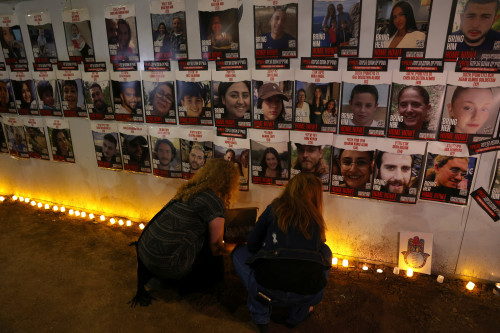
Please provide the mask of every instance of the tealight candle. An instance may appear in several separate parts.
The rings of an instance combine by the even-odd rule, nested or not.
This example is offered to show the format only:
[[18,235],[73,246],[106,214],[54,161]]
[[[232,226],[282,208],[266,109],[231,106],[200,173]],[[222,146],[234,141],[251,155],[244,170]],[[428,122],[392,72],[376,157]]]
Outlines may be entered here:
[[343,267],[348,267],[348,260],[346,259],[345,258],[342,262]]
[[466,286],[467,289],[472,291],[474,289],[475,285],[473,282],[468,282],[468,284]]
[[413,270],[409,268],[408,267],[406,274],[408,277],[412,277],[413,275]]
[[332,257],[332,265],[337,265],[338,263],[338,258],[334,257],[333,259]]

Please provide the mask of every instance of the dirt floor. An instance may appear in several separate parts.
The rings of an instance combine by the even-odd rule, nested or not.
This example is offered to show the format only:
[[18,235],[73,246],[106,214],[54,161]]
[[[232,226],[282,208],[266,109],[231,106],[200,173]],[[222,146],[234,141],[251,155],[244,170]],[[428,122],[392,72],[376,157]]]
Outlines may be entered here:
[[[136,261],[134,249],[127,244],[137,239],[139,233],[127,228],[93,223],[64,215],[36,209],[26,204],[8,201],[0,203],[0,332],[257,332],[245,304],[246,292],[232,268],[230,260],[226,257],[226,282],[208,293],[198,293],[182,296],[169,289],[153,291],[158,300],[148,307],[131,308],[127,303],[135,292],[136,280],[135,269]],[[482,284],[472,292],[465,291],[465,281],[448,279],[442,284],[437,283],[434,276],[419,275],[412,278],[394,275],[391,268],[386,267],[386,273],[363,272],[357,269],[332,268],[324,299],[310,318],[292,330],[274,322],[270,323],[270,332],[498,332],[500,325],[500,297],[493,294],[490,285]],[[276,309],[275,314],[282,314],[284,309]]]

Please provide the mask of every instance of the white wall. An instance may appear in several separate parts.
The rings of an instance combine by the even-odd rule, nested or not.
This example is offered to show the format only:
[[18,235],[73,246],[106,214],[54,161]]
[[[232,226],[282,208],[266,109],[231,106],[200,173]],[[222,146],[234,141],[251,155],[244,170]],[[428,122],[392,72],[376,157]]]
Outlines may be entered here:
[[[388,263],[397,264],[398,254],[398,232],[404,230],[434,233],[433,273],[446,274],[457,274],[492,280],[500,280],[500,223],[493,223],[472,199],[468,207],[464,207],[419,201],[415,206],[341,197],[325,194],[325,216],[328,222],[328,242],[334,253]],[[84,119],[69,119],[77,163],[74,165],[50,161],[28,160],[15,160],[4,154],[0,154],[0,193],[23,195],[90,209],[94,209],[129,217],[136,220],[148,220],[170,199],[182,180],[161,179],[150,175],[143,175],[99,169],[96,164],[89,121]],[[71,1],[53,0],[1,3],[0,13],[6,14],[14,11],[18,15],[30,63],[33,61],[24,15],[29,11],[46,8],[50,11],[55,32],[58,53],[61,60],[68,59],[61,16],[62,8],[69,5]],[[434,3],[431,18],[427,56],[437,58],[442,56],[452,0],[439,0]],[[96,55],[98,61],[105,61],[108,57],[103,10],[104,6],[113,3],[97,0],[73,0],[72,4],[74,8],[85,6],[90,8]],[[153,59],[149,7],[146,1],[128,0],[136,5],[141,60]],[[376,1],[364,0],[361,23],[360,57],[371,57],[375,23]],[[253,24],[252,1],[245,0],[243,15],[240,25],[241,55],[249,59],[249,67],[253,68]],[[280,188],[250,184],[250,191],[239,195],[235,206],[257,206],[262,209],[280,192]],[[300,0],[299,5],[299,56],[310,57],[311,9],[312,1]],[[196,0],[186,0],[190,58],[197,59],[201,58]],[[480,159],[478,175],[473,188],[481,186],[487,188],[495,153],[487,153]],[[398,61],[390,60],[389,69],[398,69]],[[340,68],[346,68],[346,59],[340,59]],[[298,60],[293,59],[292,68],[298,68]],[[453,70],[453,64],[447,64],[447,70]]]

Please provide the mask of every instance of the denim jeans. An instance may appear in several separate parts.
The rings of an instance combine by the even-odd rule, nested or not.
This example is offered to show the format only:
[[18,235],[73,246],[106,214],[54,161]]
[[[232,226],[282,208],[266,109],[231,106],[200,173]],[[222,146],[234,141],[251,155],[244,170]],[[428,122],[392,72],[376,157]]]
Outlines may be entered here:
[[[235,249],[232,254],[233,264],[235,269],[248,291],[248,296],[247,305],[251,313],[252,319],[256,324],[265,324],[269,323],[271,314],[271,306],[275,305],[279,306],[290,307],[289,316],[286,322],[291,325],[296,325],[305,319],[309,312],[309,307],[317,304],[322,300],[324,293],[324,289],[313,295],[305,295],[273,289],[266,288],[257,283],[254,276],[254,272],[250,266],[246,264],[249,254],[246,245]],[[259,292],[271,299],[267,301],[258,294]],[[325,276],[328,276],[329,270],[325,270]]]

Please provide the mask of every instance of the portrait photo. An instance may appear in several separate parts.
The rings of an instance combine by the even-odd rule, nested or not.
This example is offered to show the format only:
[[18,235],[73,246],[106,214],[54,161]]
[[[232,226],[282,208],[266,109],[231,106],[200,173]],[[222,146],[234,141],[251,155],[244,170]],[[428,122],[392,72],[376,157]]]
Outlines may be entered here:
[[68,53],[70,60],[75,61],[91,61],[95,59],[94,55],[94,51],[92,37],[92,33],[90,21],[86,20],[87,21],[75,22],[63,22],[64,26]]
[[409,85],[394,83],[392,85],[392,91],[390,111],[390,119],[389,128],[409,129],[431,133],[435,133],[438,131],[445,91],[446,86],[442,85],[420,86],[422,85]]
[[331,56],[342,53],[337,50],[344,48],[354,50],[355,54],[349,53],[352,56],[357,56],[358,53],[361,17],[361,0],[336,1],[320,0],[313,0],[312,28],[312,56]]
[[114,106],[116,114],[135,115],[142,115],[142,102],[141,85],[140,81],[134,81],[124,82],[116,81],[112,80],[113,98]]
[[287,80],[285,81],[275,82],[253,81],[253,86],[254,92],[253,96],[254,100],[254,120],[272,121],[278,123],[291,123],[293,118],[293,89],[294,81]]
[[329,186],[331,157],[332,153],[332,146],[328,145],[310,145],[295,143],[292,142],[291,147],[291,177],[299,173],[304,172],[311,173],[320,179],[323,185],[323,190],[328,192]]
[[254,6],[254,24],[255,46],[256,58],[277,57],[297,57],[298,15],[298,3],[289,3],[289,4],[278,6]]
[[22,81],[12,81],[17,109],[20,114],[30,114],[30,111],[38,111],[37,97],[36,96],[33,80],[26,80]]
[[57,161],[75,162],[70,130],[66,128],[62,128],[60,129],[56,128],[48,127],[49,136],[51,145],[53,159]]
[[16,25],[11,27],[0,27],[1,31],[0,38],[0,43],[2,47],[3,53],[7,64],[27,61],[26,52],[22,36],[20,25]]
[[441,126],[441,132],[465,134],[490,137],[494,134],[495,127],[497,123],[500,105],[500,88],[476,88],[447,85],[446,90],[446,95],[443,107]]
[[371,150],[370,151],[352,150],[334,148],[332,163],[332,187],[345,187],[357,190],[371,190],[372,182],[371,183],[374,167],[374,158],[375,152]]
[[64,111],[74,111],[81,112],[86,110],[85,104],[85,100],[83,92],[82,81],[81,79],[75,79],[73,80],[58,80],[58,84],[60,89],[60,93],[62,105]]
[[389,193],[404,194],[414,196],[416,197],[420,181],[421,171],[423,168],[423,156],[419,154],[398,154],[377,150],[375,157],[373,188],[374,191],[379,191]]
[[47,23],[47,24],[35,26],[33,25],[28,25],[28,30],[31,42],[33,54],[35,60],[40,59],[46,58],[53,61],[57,59],[57,51],[54,37],[54,33],[53,28],[51,23]]
[[386,84],[369,85],[365,84],[356,84],[345,82],[343,84],[342,103],[340,121],[340,125],[369,127],[382,129],[385,128],[387,114],[390,85]]
[[177,80],[177,94],[178,92],[177,101],[178,111],[179,117],[204,118],[212,118],[211,107],[211,81],[190,82]]
[[[437,195],[440,201],[462,204],[466,204],[475,170],[476,162],[476,157],[464,157],[452,156],[441,154],[437,154],[428,152],[427,156],[425,176],[421,193],[421,199],[429,199],[427,193],[434,193],[446,195],[442,197]],[[430,196],[431,200],[436,196]]]
[[39,99],[39,109],[41,110],[60,111],[59,91],[57,88],[57,80],[35,80],[35,84],[37,92],[37,95]]
[[182,164],[181,163],[181,153],[180,138],[160,138],[151,136],[152,145],[153,167],[155,170],[174,171],[180,172]]
[[119,138],[118,133],[114,132],[110,133],[105,133],[94,131],[92,131],[97,162],[98,166],[101,167],[115,169],[122,169],[122,160],[120,150]]
[[[91,119],[105,119],[105,115],[113,114],[111,99],[111,95],[110,82],[108,79],[103,81],[84,81],[85,103]],[[103,115],[98,117],[97,115]]]
[[185,13],[184,10],[169,14],[163,14],[151,13],[151,19],[154,56],[155,60],[171,60],[188,59],[188,50]]
[[498,0],[454,0],[448,30],[445,49],[445,59],[454,61],[456,58],[461,57],[461,53],[465,51],[487,51],[500,50],[500,5]]
[[49,152],[47,142],[46,133],[44,127],[40,127],[24,126],[27,134],[27,140],[30,156],[30,158],[49,159]]
[[375,26],[375,34],[374,49],[424,49],[426,45],[427,34],[429,26],[429,20],[431,12],[432,0],[424,2],[420,0],[392,1],[393,0],[377,0],[377,16]]
[[199,11],[199,16],[200,34],[202,57],[205,60],[210,60],[232,58],[239,58],[239,38],[238,15],[238,8],[230,8],[222,11]]
[[139,46],[138,42],[135,16],[132,16],[124,18],[118,19],[105,18],[106,30],[110,60],[112,63],[119,62],[140,62],[139,51]]
[[213,142],[209,141],[193,141],[182,139],[180,139],[181,148],[182,154],[182,170],[184,174],[184,178],[190,178],[194,174],[198,172],[205,164],[207,160],[213,158],[213,154],[214,146]]
[[267,178],[289,179],[289,175],[290,155],[288,142],[267,142],[265,143],[251,140],[251,161],[253,181],[255,183],[258,178],[254,177]]
[[153,82],[149,81],[143,81],[144,99],[144,107],[146,116],[154,116],[163,118],[171,118],[175,119],[176,101],[175,94],[174,81]]
[[252,98],[251,81],[222,82],[218,81],[212,81],[212,87],[215,119],[231,120],[235,120],[236,127],[251,127],[251,104]]
[[337,124],[340,106],[340,83],[313,83],[300,81],[296,81],[295,98],[295,115],[294,119],[295,123],[305,123],[316,124],[319,129],[322,125],[335,128]]

